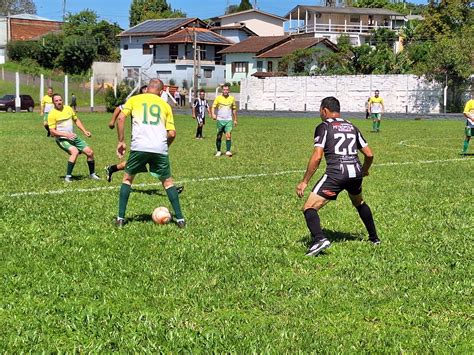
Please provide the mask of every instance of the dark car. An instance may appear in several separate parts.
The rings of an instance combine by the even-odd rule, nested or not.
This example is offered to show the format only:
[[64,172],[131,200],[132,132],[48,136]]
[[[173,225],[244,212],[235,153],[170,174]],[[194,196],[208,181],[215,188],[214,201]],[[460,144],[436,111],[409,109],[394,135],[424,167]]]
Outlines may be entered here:
[[[15,111],[15,95],[4,95],[0,100],[0,110],[5,110],[3,111],[11,112]],[[21,110],[26,110],[30,112],[33,112],[34,106],[34,101],[30,95],[20,95],[21,106]]]

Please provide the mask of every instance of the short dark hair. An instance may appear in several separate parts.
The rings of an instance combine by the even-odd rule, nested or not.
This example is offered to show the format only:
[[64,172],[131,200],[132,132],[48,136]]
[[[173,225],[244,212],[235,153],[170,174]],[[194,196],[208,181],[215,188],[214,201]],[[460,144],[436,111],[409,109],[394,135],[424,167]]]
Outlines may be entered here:
[[142,93],[146,88],[147,90],[148,85],[144,85],[140,87],[139,92]]
[[321,109],[327,108],[330,112],[340,113],[340,103],[338,99],[334,97],[325,97],[321,102]]
[[53,97],[58,96],[62,98],[62,95],[58,93],[53,93],[52,98],[53,101],[54,99],[55,98]]
[[204,89],[200,89],[199,92],[200,93],[205,93],[205,90]]
[[222,88],[226,87],[230,88],[231,84],[230,86],[230,83],[224,83],[224,85],[222,85]]

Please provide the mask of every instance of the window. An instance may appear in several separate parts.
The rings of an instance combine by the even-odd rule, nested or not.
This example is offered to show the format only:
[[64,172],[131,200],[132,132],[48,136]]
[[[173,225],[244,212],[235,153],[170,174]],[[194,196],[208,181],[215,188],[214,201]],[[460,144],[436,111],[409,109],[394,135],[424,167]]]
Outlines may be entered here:
[[169,57],[172,63],[173,62],[178,58],[178,45],[176,44],[170,44],[169,47]]
[[124,44],[123,48],[124,50],[128,50],[128,44]]
[[271,61],[270,60],[267,64],[267,71],[269,72],[273,72],[273,62]]
[[259,72],[263,71],[263,61],[257,61],[257,71]]
[[138,78],[139,74],[139,68],[135,68],[131,67],[133,68],[127,68],[127,77],[130,78]]
[[356,23],[360,22],[360,16],[358,15],[351,15],[350,18],[350,22]]
[[207,78],[212,78],[212,69],[204,69],[204,77]]
[[147,44],[143,44],[142,47],[142,54],[144,55],[148,55],[152,54],[152,47],[149,47],[151,46]]
[[198,48],[200,55],[200,60],[202,61],[206,60],[206,46],[204,45],[200,45],[202,46],[198,46]]
[[233,74],[238,73],[247,73],[248,71],[248,62],[233,62],[232,65],[232,72]]

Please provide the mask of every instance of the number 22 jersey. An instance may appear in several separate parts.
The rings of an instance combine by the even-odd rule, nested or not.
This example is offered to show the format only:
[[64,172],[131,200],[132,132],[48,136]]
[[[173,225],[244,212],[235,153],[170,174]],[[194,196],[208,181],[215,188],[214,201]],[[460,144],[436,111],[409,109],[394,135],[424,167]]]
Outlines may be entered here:
[[318,147],[323,148],[327,166],[326,171],[326,175],[337,177],[344,179],[351,178],[362,178],[362,169],[360,161],[358,157],[358,151],[368,145],[359,130],[349,121],[339,118],[332,118],[324,121],[316,127],[314,137],[314,147]]

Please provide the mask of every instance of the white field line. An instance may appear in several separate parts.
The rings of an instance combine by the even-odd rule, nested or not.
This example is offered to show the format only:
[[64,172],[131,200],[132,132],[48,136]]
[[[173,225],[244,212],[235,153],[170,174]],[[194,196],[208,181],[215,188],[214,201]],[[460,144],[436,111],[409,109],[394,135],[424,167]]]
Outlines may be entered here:
[[[414,144],[408,143],[413,140],[403,140],[399,142],[398,145],[410,148],[424,149],[433,150],[440,150],[440,148],[438,147],[433,147],[425,146]],[[451,151],[454,151],[456,149],[451,149]],[[456,139],[456,141],[459,141],[459,139]],[[454,139],[450,139],[453,140],[454,142]],[[447,139],[442,139],[445,140]],[[443,150],[445,150],[444,148]]]
[[[114,186],[107,186],[92,188],[87,188],[65,189],[37,192],[33,191],[3,194],[2,197],[14,197],[35,196],[56,195],[68,193],[95,192],[99,191],[116,190],[120,188],[119,184]],[[225,176],[202,178],[184,179],[177,182],[184,183],[202,182],[211,181],[236,180],[248,178],[268,177],[286,175],[296,174],[296,173],[300,174],[305,172],[305,170],[290,170],[285,171],[270,173],[247,174],[241,175]],[[452,158],[454,159],[436,160],[426,160],[416,161],[398,162],[373,164],[373,167],[398,166],[422,164],[432,164],[461,161],[461,162],[468,161],[474,161],[472,158]],[[150,183],[134,184],[133,187],[142,187],[161,186],[161,182],[157,182],[155,183]]]

